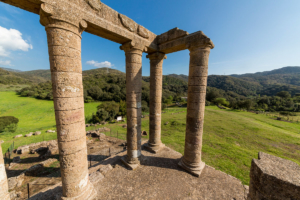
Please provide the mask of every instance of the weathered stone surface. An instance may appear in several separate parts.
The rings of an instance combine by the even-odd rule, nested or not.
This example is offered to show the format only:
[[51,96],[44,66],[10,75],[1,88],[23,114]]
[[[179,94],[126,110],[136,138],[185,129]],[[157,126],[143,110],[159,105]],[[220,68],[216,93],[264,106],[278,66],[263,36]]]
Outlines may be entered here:
[[[190,68],[188,86],[188,97],[186,127],[185,148],[183,157],[180,161],[178,165],[190,173],[194,175],[199,177],[201,173],[205,166],[201,159],[202,140],[203,130],[203,125],[205,106],[205,101],[194,101],[196,100],[205,98],[206,92],[206,81],[207,73],[195,73],[195,69],[191,72],[192,69],[197,68],[206,69],[203,71],[207,71],[208,65],[203,66],[198,64],[208,63],[208,56],[211,48],[213,48],[212,43],[209,38],[208,38],[201,32],[199,37],[201,38],[200,42],[193,40],[194,38],[188,40],[188,47],[190,51]],[[205,81],[201,81],[203,76]],[[196,77],[200,77],[202,78],[194,78]],[[200,92],[200,98],[198,97]]]
[[9,193],[10,199],[14,200],[17,196],[16,191],[14,190]]
[[15,157],[14,157],[12,161],[9,165],[9,168],[11,168],[15,166],[16,165],[21,162],[21,160],[19,156]]
[[[83,101],[82,68],[81,65],[81,34],[84,29],[87,28],[87,24],[75,15],[69,17],[73,24],[53,20],[49,22],[42,12],[41,17],[42,24],[46,26],[49,54],[51,62],[50,63],[55,110],[55,115],[57,127],[58,139],[58,143],[60,158],[61,172],[63,187],[63,194],[61,199],[88,199],[94,197],[96,194],[89,180],[88,173],[87,152],[85,124]],[[45,156],[46,159],[54,148],[49,146]],[[72,63],[70,66],[61,61],[62,56],[67,63]],[[76,65],[76,69],[71,67]]]
[[157,43],[160,44],[168,42],[174,40],[178,38],[184,37],[188,35],[188,32],[182,30],[177,28],[176,26],[176,28],[169,30],[169,31],[158,36],[157,37]]
[[[123,166],[119,160],[113,162],[113,157],[106,161],[115,166],[111,173],[106,174],[104,179],[95,186],[98,192],[98,199],[177,199],[200,200],[244,200],[245,193],[245,189],[241,181],[233,177],[206,165],[200,178],[191,176],[179,168],[177,164],[182,155],[179,153],[167,147],[156,154],[154,154],[143,150],[143,155],[147,158],[141,162],[141,166],[134,171],[128,170]],[[116,157],[122,156],[121,152]]]
[[100,173],[101,171],[101,174],[105,175],[112,170],[113,170],[113,167],[109,164],[107,165],[106,165],[100,168],[99,171]]
[[44,166],[41,164],[37,164],[33,166],[26,170],[25,173],[26,176],[37,176],[42,170],[43,172]]
[[9,190],[14,190],[12,189],[17,188],[21,186],[22,186],[23,180],[24,182],[25,174],[23,173],[21,174],[20,175],[16,177],[12,177],[8,179],[8,186]]
[[53,130],[48,130],[45,132],[50,133],[55,133],[57,131]]
[[27,134],[23,137],[30,137],[34,134],[32,133],[28,133],[30,134]]
[[166,57],[165,54],[159,52],[155,52],[155,53],[150,54],[146,57],[150,59],[150,109],[149,120],[150,118],[149,127],[149,141],[145,148],[149,150],[150,151],[155,153],[157,152],[164,146],[161,142],[161,110],[162,88],[162,79],[163,75],[162,70],[163,60],[167,58]]
[[29,153],[30,150],[28,145],[24,146],[18,147],[17,152],[19,154]]
[[33,134],[36,135],[41,135],[41,131],[37,131]]
[[251,165],[250,177],[249,200],[262,200],[260,199],[269,200],[289,200],[287,199],[300,200],[300,166],[294,162],[264,153],[260,152],[257,159],[253,159]]
[[102,173],[98,171],[94,172],[93,173],[89,175],[91,183],[94,184],[96,184],[101,181],[104,177]]
[[52,164],[52,163],[57,161],[57,159],[48,159],[40,163],[41,164],[45,167],[46,166],[48,166]]
[[141,61],[142,53],[144,49],[143,45],[130,42],[121,46],[120,48],[125,51],[126,61],[126,87],[127,119],[127,153],[126,162],[133,164],[139,164],[139,159],[141,155],[141,97],[142,87],[141,89],[142,77],[142,65]]
[[13,138],[19,138],[24,136],[21,134],[17,135]]
[[12,162],[15,163],[17,163],[21,162],[20,156],[15,156],[17,157],[14,157]]
[[2,148],[0,143],[0,199],[6,200],[10,200],[9,194],[8,191],[8,186],[7,177],[6,173],[5,168],[3,157]]

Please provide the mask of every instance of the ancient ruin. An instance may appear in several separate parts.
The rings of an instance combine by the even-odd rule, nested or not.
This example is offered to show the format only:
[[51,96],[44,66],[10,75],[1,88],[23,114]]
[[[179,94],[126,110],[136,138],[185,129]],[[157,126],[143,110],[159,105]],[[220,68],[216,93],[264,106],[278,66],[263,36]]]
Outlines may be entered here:
[[[127,118],[127,153],[120,158],[130,169],[138,169],[143,159],[141,135],[141,110],[142,54],[147,53],[150,60],[151,75],[150,80],[150,135],[148,143],[144,145],[146,149],[153,153],[163,152],[162,157],[166,157],[171,154],[171,158],[177,160],[180,167],[192,174],[199,177],[203,171],[205,164],[201,158],[202,141],[209,54],[214,45],[212,41],[201,31],[190,34],[185,31],[175,28],[160,35],[156,35],[126,16],[119,13],[104,4],[99,0],[0,0],[0,1],[40,15],[40,22],[45,28],[47,36],[52,83],[60,160],[62,180],[62,192],[61,199],[72,200],[94,199],[98,196],[95,187],[90,181],[88,168],[82,78],[81,51],[81,41],[83,31],[99,36],[120,44],[120,49],[124,51],[126,58],[126,88]],[[190,58],[188,88],[188,100],[185,142],[185,148],[183,157],[164,146],[161,141],[161,109],[163,61],[167,54],[188,49],[190,52]],[[7,189],[7,181],[2,156],[0,162],[0,178],[1,188],[0,199],[9,199]],[[240,197],[244,198],[244,186],[236,180],[235,186],[240,192]],[[206,168],[207,173],[215,174],[214,169]],[[215,176],[221,176],[225,179],[234,179],[219,173]],[[168,166],[170,169],[173,163],[169,160]],[[250,192],[256,190],[255,186],[251,187]],[[209,181],[209,176],[205,175],[205,181]],[[151,160],[144,163],[151,165]],[[222,185],[227,186],[226,180]]]

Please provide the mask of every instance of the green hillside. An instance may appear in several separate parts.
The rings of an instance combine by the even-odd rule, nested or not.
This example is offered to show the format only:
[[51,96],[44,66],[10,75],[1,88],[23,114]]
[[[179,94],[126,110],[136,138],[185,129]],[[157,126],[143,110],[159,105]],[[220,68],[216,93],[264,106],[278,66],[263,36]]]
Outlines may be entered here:
[[39,76],[34,73],[22,72],[18,72],[8,71],[1,68],[0,69],[0,85],[30,85],[39,83],[47,81],[48,80],[44,78]]
[[[206,164],[240,179],[245,184],[249,184],[249,172],[252,158],[257,158],[257,153],[261,151],[300,163],[300,133],[299,135],[300,124],[274,120],[274,118],[265,115],[229,110],[222,110],[214,106],[206,107],[202,153],[203,159]],[[20,120],[17,132],[13,134],[9,133],[0,134],[0,140],[4,140],[3,149],[7,149],[10,144],[14,141],[17,146],[56,138],[56,133],[45,133],[46,130],[55,128],[54,110],[52,101],[39,100],[32,98],[19,97],[12,92],[0,92],[0,116],[12,115],[16,117]],[[177,112],[186,111],[186,108],[170,108],[167,112],[162,114],[162,141],[168,146],[182,153],[184,150],[184,145],[186,121],[186,112],[180,113]],[[107,124],[106,127],[112,128],[114,134],[112,136],[117,136],[116,131],[118,131],[118,136],[125,139],[126,129],[122,128],[121,124]],[[41,130],[43,135],[24,138],[13,139],[14,135],[32,132]],[[96,109],[97,103],[93,103],[85,104],[85,112],[86,116],[90,116]],[[149,131],[149,119],[145,117],[142,121],[142,130]],[[164,124],[169,121],[168,125]]]

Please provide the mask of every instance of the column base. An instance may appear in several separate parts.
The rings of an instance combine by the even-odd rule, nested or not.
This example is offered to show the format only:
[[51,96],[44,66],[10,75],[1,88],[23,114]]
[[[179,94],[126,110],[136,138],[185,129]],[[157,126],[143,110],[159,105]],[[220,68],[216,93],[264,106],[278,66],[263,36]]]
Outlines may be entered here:
[[143,158],[142,154],[140,157],[139,157],[137,162],[133,163],[129,163],[127,160],[127,155],[126,155],[122,157],[121,156],[121,160],[124,165],[130,169],[133,170],[137,169],[140,165],[140,162]]
[[165,147],[165,144],[162,143],[158,145],[151,145],[149,142],[145,144],[144,147],[146,150],[152,153],[156,153],[155,154],[159,152],[161,149]]
[[197,177],[199,177],[200,176],[202,172],[205,167],[205,163],[201,161],[200,166],[196,167],[191,167],[185,164],[183,160],[183,159],[182,157],[179,163],[178,162],[179,167],[180,167],[188,172],[193,175]]
[[95,189],[93,184],[89,181],[88,186],[87,186],[85,191],[84,191],[79,195],[75,197],[61,197],[60,200],[97,200],[97,191]]

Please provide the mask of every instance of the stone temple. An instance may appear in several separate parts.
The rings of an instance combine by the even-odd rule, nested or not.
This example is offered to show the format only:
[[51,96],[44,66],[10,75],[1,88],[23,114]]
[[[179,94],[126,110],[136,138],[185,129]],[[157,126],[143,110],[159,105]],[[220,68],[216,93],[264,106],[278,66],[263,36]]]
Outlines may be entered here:
[[[143,166],[151,165],[159,160],[159,155],[169,157],[170,162],[165,163],[164,173],[172,175],[171,170],[179,166],[183,169],[172,174],[181,173],[172,183],[180,181],[188,187],[194,188],[195,192],[185,198],[179,194],[171,193],[167,188],[163,189],[166,194],[158,192],[162,188],[158,185],[152,187],[152,197],[143,193],[150,188],[139,191],[135,189],[130,192],[133,196],[123,196],[124,199],[161,199],[165,198],[174,199],[247,199],[247,189],[236,179],[205,165],[201,158],[202,141],[209,54],[214,45],[210,38],[201,31],[190,34],[185,31],[175,28],[159,35],[155,34],[126,16],[112,9],[98,0],[0,0],[0,1],[20,8],[39,15],[41,24],[45,27],[47,37],[56,120],[62,180],[61,186],[62,190],[59,199],[66,200],[101,199],[122,199],[122,196],[112,196],[116,193],[122,193],[122,189],[111,191],[105,198],[102,194],[104,188],[109,185],[109,181],[96,185],[91,183],[88,168],[84,110],[81,57],[81,41],[83,31],[99,36],[120,44],[120,49],[124,51],[126,58],[126,93],[127,115],[127,152],[116,158],[124,163],[128,168],[137,172]],[[190,52],[187,117],[184,156],[165,147],[161,140],[161,109],[163,62],[167,54],[188,49]],[[142,144],[141,133],[142,53],[147,53],[147,57],[150,61],[150,134],[148,143]],[[0,161],[0,200],[9,198],[5,170],[1,156]],[[124,172],[116,177],[117,185],[124,184],[132,179],[132,183],[141,178],[136,173],[125,178]],[[294,194],[288,199],[300,199],[299,185],[292,183]],[[276,199],[268,196],[264,191],[259,191],[260,197],[251,196],[252,199]],[[255,192],[261,188],[253,187],[249,190]],[[166,180],[157,175],[157,180]],[[147,153],[149,159],[144,162]],[[42,196],[35,199],[46,199]],[[149,152],[142,151],[142,147]],[[112,176],[118,174],[116,170]],[[186,176],[187,172],[193,175]],[[144,170],[146,174],[150,171]],[[152,156],[157,154],[157,158]]]

